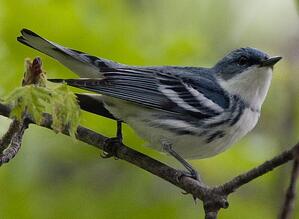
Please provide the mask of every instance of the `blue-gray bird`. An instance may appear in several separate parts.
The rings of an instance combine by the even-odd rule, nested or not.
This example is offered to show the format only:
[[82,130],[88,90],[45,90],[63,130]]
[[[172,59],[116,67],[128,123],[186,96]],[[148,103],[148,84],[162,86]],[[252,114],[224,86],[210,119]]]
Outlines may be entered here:
[[[183,159],[198,159],[213,156],[223,151],[245,135],[254,128],[258,121],[261,109],[269,88],[272,76],[273,67],[282,57],[270,57],[262,51],[252,48],[241,48],[232,51],[210,68],[196,67],[161,66],[150,67],[130,66],[94,56],[75,50],[64,47],[43,38],[30,30],[22,29],[22,36],[18,37],[18,41],[52,57],[80,76],[80,79],[52,79],[53,82],[65,82],[69,85],[97,93],[98,94],[77,94],[82,109],[118,120],[120,126],[123,121],[133,128],[139,136],[147,140],[150,146],[160,151],[165,151],[172,155],[188,169],[193,177],[197,179],[197,172]],[[117,138],[121,141],[121,134],[119,129]]]

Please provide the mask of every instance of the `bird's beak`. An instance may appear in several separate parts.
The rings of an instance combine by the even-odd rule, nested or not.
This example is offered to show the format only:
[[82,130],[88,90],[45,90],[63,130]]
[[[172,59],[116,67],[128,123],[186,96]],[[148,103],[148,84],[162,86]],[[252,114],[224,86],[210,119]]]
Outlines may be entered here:
[[262,62],[260,65],[260,67],[273,67],[278,61],[282,59],[282,57],[278,56],[273,56],[275,57],[271,57],[263,61]]

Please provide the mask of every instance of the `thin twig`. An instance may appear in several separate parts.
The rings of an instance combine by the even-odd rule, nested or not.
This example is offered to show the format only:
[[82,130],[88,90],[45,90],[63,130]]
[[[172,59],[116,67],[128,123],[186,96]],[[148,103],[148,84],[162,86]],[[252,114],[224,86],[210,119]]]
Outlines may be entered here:
[[282,153],[276,156],[270,160],[266,161],[262,164],[252,169],[245,173],[239,175],[234,178],[228,182],[222,185],[217,187],[217,189],[221,190],[225,194],[230,194],[243,185],[267,173],[277,167],[293,159],[294,157],[294,151],[295,151],[299,150],[299,143],[295,144],[291,149],[283,151]]
[[8,130],[3,136],[0,140],[0,154],[3,153],[3,152],[10,144],[12,140],[14,133],[16,133],[18,131],[20,124],[20,122],[16,120],[13,120],[10,125]]
[[15,157],[18,152],[20,148],[22,143],[22,139],[24,134],[24,132],[27,127],[27,125],[23,123],[18,122],[17,123],[15,119],[13,122],[16,128],[13,130],[16,131],[12,134],[10,144],[8,148],[7,147],[1,155],[0,153],[0,166],[5,163],[8,163],[11,159]]
[[295,205],[296,189],[296,185],[299,175],[299,149],[297,149],[294,154],[295,158],[293,164],[291,175],[290,183],[285,196],[285,199],[280,216],[280,219],[290,219]]

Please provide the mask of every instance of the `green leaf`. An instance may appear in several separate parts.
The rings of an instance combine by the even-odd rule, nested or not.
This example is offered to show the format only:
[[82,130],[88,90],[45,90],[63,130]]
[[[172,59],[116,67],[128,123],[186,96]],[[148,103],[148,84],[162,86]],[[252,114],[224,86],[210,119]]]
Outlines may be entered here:
[[62,84],[52,89],[44,87],[40,87],[35,85],[29,85],[22,87],[17,88],[9,95],[4,100],[4,104],[9,105],[12,109],[10,117],[14,119],[21,120],[24,115],[29,115],[32,120],[37,124],[41,124],[42,120],[43,113],[48,113],[52,114],[53,120],[52,127],[55,132],[61,132],[64,130],[68,130],[71,136],[75,138],[76,131],[79,124],[80,118],[80,108],[77,102],[76,96],[73,94],[65,84]]
[[66,84],[62,84],[54,89],[52,100],[52,105],[51,103],[52,109],[53,121],[52,128],[57,131],[61,131],[65,128],[68,128],[69,132],[72,137],[75,137],[76,131],[79,124],[80,118],[80,108],[77,102],[76,96],[71,92]]

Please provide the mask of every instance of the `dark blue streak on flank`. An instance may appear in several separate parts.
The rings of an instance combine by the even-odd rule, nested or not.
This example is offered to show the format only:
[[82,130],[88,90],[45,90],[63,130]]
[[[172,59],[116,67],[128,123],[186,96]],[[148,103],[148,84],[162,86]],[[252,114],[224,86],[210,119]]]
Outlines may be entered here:
[[243,113],[245,109],[245,105],[244,102],[239,99],[240,98],[236,96],[232,97],[236,100],[234,101],[237,102],[239,107],[238,107],[237,111],[238,111],[237,115],[233,118],[232,117],[230,124],[228,125],[232,126],[236,124],[239,120]]
[[225,134],[224,131],[221,131],[219,130],[214,133],[210,135],[206,141],[206,143],[210,143],[218,138],[222,138]]

